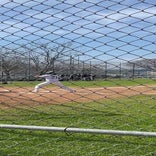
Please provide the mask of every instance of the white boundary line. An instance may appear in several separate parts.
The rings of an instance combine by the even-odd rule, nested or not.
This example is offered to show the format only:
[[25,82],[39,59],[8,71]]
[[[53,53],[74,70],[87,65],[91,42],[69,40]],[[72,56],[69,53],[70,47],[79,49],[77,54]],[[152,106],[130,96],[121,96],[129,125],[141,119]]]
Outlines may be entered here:
[[0,90],[0,92],[9,92],[11,91],[7,89],[4,89]]
[[0,94],[9,93],[12,91],[5,89],[2,90],[0,90]]

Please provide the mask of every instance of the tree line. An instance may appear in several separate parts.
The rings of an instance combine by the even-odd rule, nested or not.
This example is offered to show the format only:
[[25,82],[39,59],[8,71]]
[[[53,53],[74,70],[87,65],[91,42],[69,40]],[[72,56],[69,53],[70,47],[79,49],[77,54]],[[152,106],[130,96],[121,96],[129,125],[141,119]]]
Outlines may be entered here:
[[47,44],[40,44],[28,46],[26,45],[21,46],[19,49],[12,49],[2,48],[0,51],[0,68],[1,76],[2,80],[5,76],[6,80],[9,80],[14,79],[33,80],[35,74],[43,74],[47,72],[48,71],[52,71],[62,75],[70,75],[72,78],[71,74],[76,75],[75,71],[76,71],[82,74],[91,74],[90,68],[91,65],[74,57],[75,55],[75,51],[71,48],[69,43],[65,43],[60,45],[51,47]]
[[85,79],[83,75],[87,75],[87,77],[98,75],[102,75],[103,78],[112,77],[115,75],[115,77],[122,77],[124,74],[129,75],[125,72],[130,68],[130,75],[135,77],[136,71],[146,70],[151,71],[155,71],[156,67],[156,59],[140,59],[132,62],[128,61],[122,65],[122,68],[120,63],[116,65],[112,63],[105,61],[100,64],[96,63],[96,64],[90,61],[86,62],[79,59],[79,55],[85,55],[82,53],[78,53],[72,48],[70,43],[66,43],[51,47],[47,44],[24,45],[17,49],[13,49],[1,48],[0,51],[0,65],[1,79],[5,78],[6,80],[17,79],[30,80],[34,80],[34,74],[43,74],[49,70],[68,78],[71,77],[73,79]]

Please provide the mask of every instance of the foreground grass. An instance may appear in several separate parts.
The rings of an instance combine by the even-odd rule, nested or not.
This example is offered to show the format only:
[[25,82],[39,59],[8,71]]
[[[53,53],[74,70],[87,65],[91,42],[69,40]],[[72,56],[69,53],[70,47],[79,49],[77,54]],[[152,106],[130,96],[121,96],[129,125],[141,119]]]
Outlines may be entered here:
[[[63,81],[62,83],[65,85],[75,87],[104,87],[121,86],[129,86],[146,85],[155,85],[156,83],[156,79],[143,79],[139,78],[141,79],[114,79],[102,80],[86,81]],[[18,87],[33,87],[37,84],[41,82],[42,81],[13,81],[8,84],[6,85],[1,85],[1,86]]]
[[[100,101],[89,103],[73,103],[61,105],[53,105],[25,106],[0,110],[1,123],[10,124],[34,125],[47,126],[69,127],[90,128],[126,130],[145,131],[156,131],[156,112],[155,114],[156,106],[155,104],[156,96],[134,96],[136,97],[111,100]],[[124,155],[133,156],[154,156],[156,153],[156,138],[148,137],[117,136],[82,134],[70,134],[68,135],[64,133],[54,132],[29,131],[23,130],[8,130],[0,129],[0,156],[7,156],[9,155],[18,156],[57,156],[126,156]]]

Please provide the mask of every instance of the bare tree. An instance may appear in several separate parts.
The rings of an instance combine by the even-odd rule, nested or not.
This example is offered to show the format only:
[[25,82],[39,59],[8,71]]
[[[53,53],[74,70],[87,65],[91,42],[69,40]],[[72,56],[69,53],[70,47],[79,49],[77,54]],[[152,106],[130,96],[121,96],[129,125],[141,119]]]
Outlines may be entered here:
[[49,70],[55,71],[55,62],[59,59],[63,57],[67,51],[65,51],[69,48],[69,44],[67,43],[59,45],[56,45],[58,46],[52,48],[50,47],[46,44],[42,44],[37,46],[37,49],[40,51],[38,52],[36,51],[32,51],[30,55],[31,59],[32,60],[36,70],[36,72],[42,73],[40,74],[47,72]]
[[14,52],[16,51],[10,50],[4,49],[6,50],[1,51],[1,58],[0,60],[1,64],[0,62],[1,66],[1,70],[3,71],[0,71],[6,75],[6,79],[9,80],[11,79],[11,73],[12,73],[17,70],[21,67],[21,60],[19,55],[16,54],[18,53]]

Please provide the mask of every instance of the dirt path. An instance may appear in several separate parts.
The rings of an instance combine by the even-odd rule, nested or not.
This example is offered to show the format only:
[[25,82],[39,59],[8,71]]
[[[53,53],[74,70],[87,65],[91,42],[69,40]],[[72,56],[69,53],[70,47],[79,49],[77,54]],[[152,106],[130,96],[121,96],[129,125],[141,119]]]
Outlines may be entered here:
[[72,102],[86,102],[99,100],[106,99],[111,99],[121,97],[125,97],[137,95],[151,95],[156,94],[156,89],[155,91],[156,86],[130,86],[128,87],[110,87],[90,88],[75,88],[76,92],[74,93],[70,93],[66,91],[59,88],[54,87],[52,88],[42,89],[37,93],[32,93],[31,90],[33,88],[18,88],[12,87],[14,88],[2,87],[0,89],[0,108],[4,106],[7,107],[19,105],[25,105],[52,104],[62,104]]

